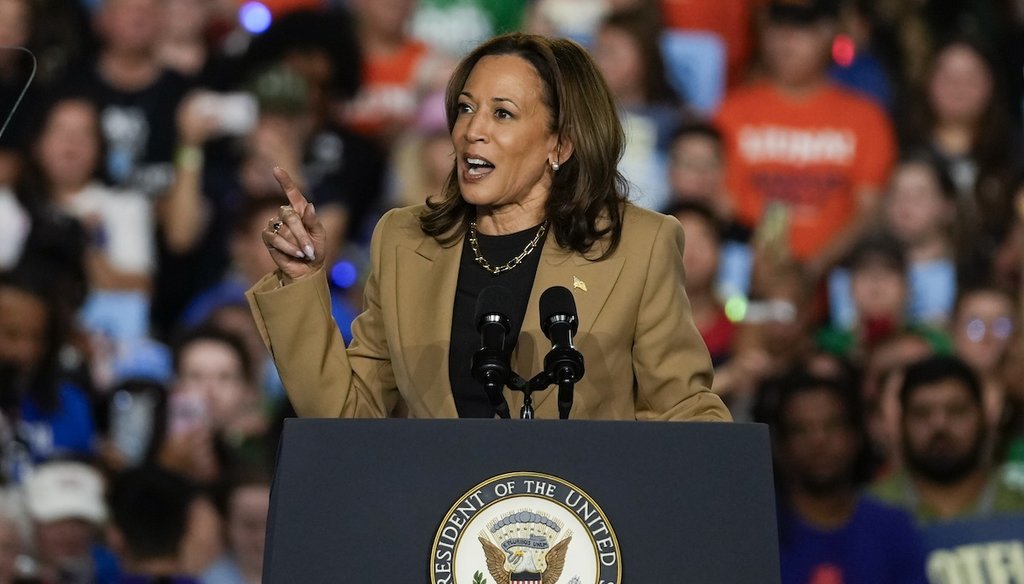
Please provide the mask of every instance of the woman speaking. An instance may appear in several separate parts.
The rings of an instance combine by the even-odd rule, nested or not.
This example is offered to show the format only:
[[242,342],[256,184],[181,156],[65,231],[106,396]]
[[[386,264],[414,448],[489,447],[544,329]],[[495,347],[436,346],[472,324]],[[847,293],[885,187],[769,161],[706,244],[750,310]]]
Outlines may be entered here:
[[[674,219],[637,208],[626,201],[626,185],[616,168],[625,143],[612,96],[587,52],[575,42],[514,33],[484,42],[458,65],[446,90],[445,110],[456,159],[443,193],[425,205],[389,211],[376,226],[371,245],[372,264],[365,291],[365,311],[353,323],[353,339],[347,349],[332,319],[324,265],[325,235],[315,211],[281,168],[274,172],[290,202],[261,234],[278,268],[248,291],[251,308],[297,413],[308,417],[387,417],[402,401],[410,417],[495,417],[495,406],[480,382],[473,379],[470,364],[481,343],[474,314],[477,298],[485,288],[497,285],[507,289],[512,369],[526,376],[540,370],[551,344],[541,331],[538,301],[544,291],[556,285],[572,290],[580,325],[573,342],[586,360],[586,375],[577,383],[571,418],[729,420],[729,412],[711,390],[712,370],[708,353],[694,326],[683,284],[681,227]],[[537,418],[559,416],[551,389],[534,397]],[[522,394],[505,389],[504,397],[515,412],[522,403]]]

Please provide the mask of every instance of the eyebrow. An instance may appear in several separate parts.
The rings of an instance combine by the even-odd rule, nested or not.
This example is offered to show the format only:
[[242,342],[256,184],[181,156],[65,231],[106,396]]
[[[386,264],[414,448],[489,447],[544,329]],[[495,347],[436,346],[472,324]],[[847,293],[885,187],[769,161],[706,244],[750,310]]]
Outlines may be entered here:
[[[513,100],[509,98],[505,97],[496,97],[491,99],[492,102],[509,103],[513,105],[517,108],[521,109],[519,105]],[[468,97],[475,100],[475,98],[470,92],[466,91],[461,91],[460,95]]]

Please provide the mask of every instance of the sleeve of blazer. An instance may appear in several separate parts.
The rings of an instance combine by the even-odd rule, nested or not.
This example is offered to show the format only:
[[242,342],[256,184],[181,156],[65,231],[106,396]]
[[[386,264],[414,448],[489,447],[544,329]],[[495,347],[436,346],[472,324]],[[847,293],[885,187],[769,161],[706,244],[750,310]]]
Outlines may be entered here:
[[688,299],[685,292],[682,258],[684,239],[681,226],[675,219],[665,216],[660,224],[651,249],[634,338],[632,356],[636,385],[636,419],[703,420],[731,420],[731,415],[719,396],[711,391],[713,371],[708,351],[694,324]]
[[324,270],[285,286],[280,286],[277,272],[267,275],[247,292],[248,301],[264,342],[271,352],[289,398],[299,415],[309,417],[385,417],[394,409],[398,396],[381,312],[378,283],[381,253],[388,215],[384,216],[375,229],[371,244],[371,270],[366,284],[364,312],[353,322],[353,341],[347,349],[332,316],[330,295]]

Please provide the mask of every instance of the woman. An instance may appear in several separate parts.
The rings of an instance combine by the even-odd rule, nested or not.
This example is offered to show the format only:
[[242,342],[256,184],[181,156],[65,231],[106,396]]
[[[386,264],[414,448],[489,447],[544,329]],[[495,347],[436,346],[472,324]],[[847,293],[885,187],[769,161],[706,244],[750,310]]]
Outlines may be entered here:
[[67,307],[59,296],[63,289],[52,287],[54,273],[51,265],[34,269],[24,268],[18,271],[0,274],[0,418],[0,434],[7,434],[0,451],[5,479],[17,482],[30,463],[71,456],[89,456],[94,454],[95,427],[90,398],[84,390],[71,380],[60,359],[66,348],[70,329]]
[[[35,221],[47,216],[65,223],[75,220],[84,228],[86,239],[83,258],[90,292],[82,309],[82,318],[86,328],[96,335],[122,341],[131,340],[146,334],[149,326],[149,297],[156,258],[153,237],[153,202],[138,192],[113,189],[104,185],[97,179],[105,147],[101,131],[102,119],[95,105],[83,97],[68,95],[56,99],[41,110],[34,135],[35,140],[24,180],[18,187],[19,202],[28,217]],[[48,228],[46,224],[32,225],[38,231]],[[24,244],[29,247],[33,242],[30,236]]]
[[[1021,163],[1021,151],[1009,110],[1005,105],[1001,81],[994,59],[983,45],[966,38],[956,38],[941,46],[935,53],[921,99],[913,100],[906,117],[910,124],[904,140],[904,147],[923,147],[933,152],[945,164],[958,192],[958,205],[964,226],[974,226],[963,236],[978,253],[988,257],[1006,237],[1012,224],[1014,181]],[[984,263],[980,279],[988,277],[989,262]]]
[[[710,389],[712,374],[708,353],[693,324],[683,286],[681,228],[676,220],[628,205],[615,164],[623,149],[623,134],[610,93],[586,51],[571,41],[516,34],[494,38],[470,53],[455,71],[446,95],[446,113],[457,159],[440,201],[386,213],[376,228],[371,247],[372,270],[366,285],[366,310],[353,325],[354,340],[346,352],[331,320],[323,269],[324,233],[315,212],[280,168],[274,171],[290,202],[261,234],[279,269],[256,284],[248,295],[264,340],[272,351],[296,412],[309,416],[384,417],[402,401],[411,417],[494,416],[483,389],[471,379],[468,365],[480,341],[473,318],[475,298],[484,287],[499,284],[509,289],[516,302],[508,310],[516,343],[511,367],[524,376],[539,370],[549,344],[539,328],[537,298],[553,285],[572,288],[581,323],[575,342],[586,360],[587,373],[576,387],[572,417],[631,419],[729,419],[728,411]],[[536,417],[556,417],[556,403],[550,390],[535,398]],[[506,390],[505,396],[514,411],[522,403],[521,395]]]
[[595,61],[620,106],[620,119],[628,135],[627,145],[619,167],[629,181],[639,192],[634,200],[640,205],[653,210],[665,208],[670,196],[669,187],[665,180],[668,170],[668,154],[673,130],[684,117],[686,112],[683,103],[668,81],[659,42],[663,31],[655,16],[640,8],[613,11],[603,19],[596,36],[594,50]]

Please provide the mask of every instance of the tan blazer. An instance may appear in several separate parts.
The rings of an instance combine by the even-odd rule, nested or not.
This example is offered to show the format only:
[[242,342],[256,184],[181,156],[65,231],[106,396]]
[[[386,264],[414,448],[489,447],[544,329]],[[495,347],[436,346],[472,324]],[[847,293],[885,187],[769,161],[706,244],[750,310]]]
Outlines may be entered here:
[[[300,415],[323,417],[386,417],[402,398],[411,417],[440,418],[458,417],[449,380],[449,349],[453,307],[463,241],[445,247],[421,232],[417,217],[423,206],[392,210],[379,221],[370,244],[372,265],[365,292],[365,311],[353,323],[353,340],[347,350],[332,318],[326,276],[321,272],[283,287],[276,272],[265,277],[246,293],[263,339],[272,353],[290,399]],[[627,205],[621,244],[612,255],[595,263],[559,246],[551,235],[544,246],[512,364],[515,371],[527,378],[540,370],[550,343],[540,330],[538,302],[543,291],[558,284],[572,290],[580,319],[575,345],[584,356],[586,373],[576,386],[572,419],[676,419],[729,420],[730,414],[718,396],[711,392],[712,368],[708,352],[694,325],[684,288],[682,264],[683,232],[676,219]],[[537,418],[557,418],[557,387],[533,395]],[[514,418],[518,415],[523,394],[504,390]]]

